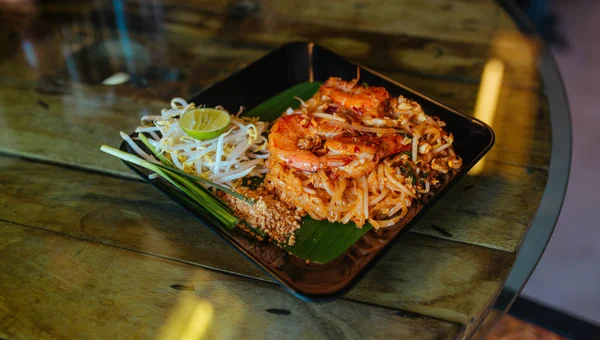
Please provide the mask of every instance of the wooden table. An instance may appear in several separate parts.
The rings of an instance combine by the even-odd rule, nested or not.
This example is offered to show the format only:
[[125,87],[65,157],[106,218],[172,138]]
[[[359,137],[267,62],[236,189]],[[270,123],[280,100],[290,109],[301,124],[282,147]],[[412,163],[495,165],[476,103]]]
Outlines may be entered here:
[[[291,296],[177,205],[140,180],[120,162],[99,152],[100,144],[119,145],[119,131],[131,131],[143,115],[157,113],[174,96],[189,97],[290,40],[312,40],[467,113],[473,113],[482,71],[490,54],[507,59],[501,52],[490,50],[497,31],[519,31],[512,19],[496,2],[481,0],[440,1],[395,0],[330,2],[319,0],[301,1],[129,1],[102,1],[4,2],[0,3],[0,269],[0,338],[150,338],[177,334],[195,327],[208,338],[467,338],[473,336],[502,290],[545,189],[552,154],[551,106],[542,88],[543,75],[523,83],[521,76],[528,65],[509,63],[514,77],[503,86],[496,115],[489,122],[497,135],[496,145],[479,168],[460,181],[435,207],[426,214],[344,298],[328,303],[305,303]],[[101,81],[119,71],[131,75],[131,81],[117,86],[100,85]]]

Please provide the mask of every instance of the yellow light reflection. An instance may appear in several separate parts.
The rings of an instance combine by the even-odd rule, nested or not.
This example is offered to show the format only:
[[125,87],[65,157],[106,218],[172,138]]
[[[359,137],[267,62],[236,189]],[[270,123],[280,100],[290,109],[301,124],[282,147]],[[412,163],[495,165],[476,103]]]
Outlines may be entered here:
[[[491,126],[493,125],[494,116],[497,110],[499,97],[502,86],[502,84],[504,73],[504,63],[500,60],[495,58],[489,60],[486,64],[483,71],[481,82],[476,102],[474,116],[478,119],[486,123]],[[470,174],[473,175],[477,175],[481,173],[483,169],[485,161],[485,156],[471,169]]]
[[536,145],[534,139],[545,139],[544,124],[537,123],[536,114],[540,85],[537,75],[537,57],[540,45],[536,39],[516,32],[499,32],[493,39],[490,53],[490,57],[483,70],[478,96],[475,105],[474,116],[485,122],[493,128],[496,135],[496,146],[486,158],[487,164],[484,158],[470,171],[468,175],[480,175],[489,168],[489,163],[491,159],[514,164],[527,164],[539,162],[544,150],[540,149],[540,145]]
[[498,59],[491,59],[486,64],[483,71],[481,85],[479,91],[475,108],[475,117],[489,124],[492,124],[494,114],[495,114],[502,83],[504,69],[504,65],[502,61]]
[[214,315],[214,308],[210,302],[199,299],[194,295],[190,294],[182,298],[179,304],[172,314],[167,322],[163,327],[157,339],[162,340],[196,340],[205,338]]

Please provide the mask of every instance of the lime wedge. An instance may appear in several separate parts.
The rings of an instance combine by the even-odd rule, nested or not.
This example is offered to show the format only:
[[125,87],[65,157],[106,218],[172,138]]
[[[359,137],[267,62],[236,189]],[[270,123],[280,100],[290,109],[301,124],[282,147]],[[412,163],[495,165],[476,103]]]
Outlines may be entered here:
[[185,133],[194,138],[201,140],[207,140],[215,138],[221,135],[226,130],[230,123],[230,116],[228,112],[221,110],[209,108],[199,108],[188,111],[181,115],[179,123]]

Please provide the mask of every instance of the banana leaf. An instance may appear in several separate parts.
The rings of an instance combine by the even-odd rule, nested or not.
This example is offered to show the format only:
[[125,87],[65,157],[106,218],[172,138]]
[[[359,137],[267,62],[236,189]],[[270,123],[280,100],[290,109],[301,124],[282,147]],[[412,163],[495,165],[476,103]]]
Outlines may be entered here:
[[298,99],[307,100],[313,96],[322,84],[321,82],[307,82],[298,84],[287,89],[274,96],[244,114],[245,116],[254,117],[260,117],[261,120],[271,122],[280,117],[282,113],[290,107],[295,108],[299,107],[300,103]]
[[347,224],[343,224],[338,222],[332,223],[325,220],[315,220],[309,217],[305,217],[302,222],[302,227],[295,232],[296,241],[293,247],[287,246],[285,250],[300,258],[316,263],[323,264],[331,261],[341,255],[356,242],[367,232],[372,228],[370,224],[366,224],[361,228],[356,228],[355,223],[351,222]]
[[[296,241],[294,246],[286,246],[285,250],[302,259],[317,263],[323,264],[333,260],[342,254],[372,228],[368,223],[359,230],[353,222],[346,224],[315,220],[309,217],[305,217],[302,222],[302,227],[295,232]],[[296,108],[301,104],[295,97],[307,100],[313,96],[320,86],[321,82],[307,82],[296,85],[285,90],[247,112],[246,116],[259,117],[264,121],[272,121],[278,118],[288,107]]]

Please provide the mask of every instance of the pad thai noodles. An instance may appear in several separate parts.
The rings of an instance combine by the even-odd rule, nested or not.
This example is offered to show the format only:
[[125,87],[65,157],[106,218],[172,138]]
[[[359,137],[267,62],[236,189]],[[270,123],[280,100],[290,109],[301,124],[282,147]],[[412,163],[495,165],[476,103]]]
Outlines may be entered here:
[[268,138],[268,149],[270,153],[267,164],[269,171],[265,178],[267,188],[275,191],[282,201],[306,211],[313,219],[344,223],[353,222],[360,228],[367,222],[376,228],[391,226],[406,216],[414,202],[440,183],[440,178],[461,167],[462,159],[454,153],[452,134],[444,131],[445,122],[426,114],[418,103],[401,96],[392,98],[384,88],[358,85],[358,77],[350,82],[331,77],[325,82],[314,96],[295,110],[289,109],[272,125]]

